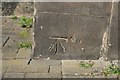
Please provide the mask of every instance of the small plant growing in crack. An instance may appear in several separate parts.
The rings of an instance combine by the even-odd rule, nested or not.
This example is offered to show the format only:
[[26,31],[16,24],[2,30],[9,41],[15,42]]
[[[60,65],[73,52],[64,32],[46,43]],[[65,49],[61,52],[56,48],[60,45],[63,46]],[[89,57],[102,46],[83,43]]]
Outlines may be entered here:
[[104,69],[103,68],[102,73],[104,76],[108,76],[109,74],[120,75],[120,67],[113,64],[110,65]]
[[94,62],[91,61],[87,62],[82,61],[79,63],[80,67],[87,68],[85,69],[92,67],[93,67],[94,63]]
[[33,23],[33,19],[28,17],[22,16],[21,18],[20,16],[19,23],[23,28],[31,28]]
[[30,42],[19,42],[18,44],[18,48],[32,48],[32,43]]
[[14,15],[10,18],[14,20],[18,19],[19,18],[15,15]]

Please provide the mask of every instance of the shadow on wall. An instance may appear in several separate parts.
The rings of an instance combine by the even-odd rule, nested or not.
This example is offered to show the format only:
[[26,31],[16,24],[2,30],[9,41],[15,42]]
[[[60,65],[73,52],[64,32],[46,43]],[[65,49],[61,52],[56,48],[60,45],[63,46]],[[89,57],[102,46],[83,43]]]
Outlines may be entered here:
[[4,16],[8,16],[13,14],[16,7],[19,2],[3,2],[2,5],[2,15]]

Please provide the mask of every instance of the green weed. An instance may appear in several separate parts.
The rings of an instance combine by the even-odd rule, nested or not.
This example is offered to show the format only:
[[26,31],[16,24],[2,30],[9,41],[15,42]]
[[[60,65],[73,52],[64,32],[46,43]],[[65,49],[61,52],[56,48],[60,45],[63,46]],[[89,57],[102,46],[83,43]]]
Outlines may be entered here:
[[19,42],[18,44],[18,48],[32,48],[32,43],[30,42]]
[[14,20],[18,19],[19,18],[15,15],[14,15],[10,18]]
[[102,73],[104,73],[102,74],[106,76],[110,74],[119,75],[120,75],[120,67],[117,66],[113,64],[110,65],[104,69],[103,69]]
[[94,62],[88,61],[90,62],[86,62],[82,61],[79,63],[80,67],[87,68],[89,68],[93,66],[94,64]]
[[19,23],[23,28],[31,28],[33,23],[33,19],[31,18],[27,18],[29,17],[22,16],[21,18],[20,16]]

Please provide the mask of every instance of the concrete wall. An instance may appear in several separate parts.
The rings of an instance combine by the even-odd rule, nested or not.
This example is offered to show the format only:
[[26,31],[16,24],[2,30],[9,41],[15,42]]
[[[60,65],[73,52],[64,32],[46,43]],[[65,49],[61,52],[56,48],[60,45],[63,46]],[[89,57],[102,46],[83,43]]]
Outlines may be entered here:
[[[104,57],[104,59],[108,59],[107,58],[110,60],[113,59],[117,59],[118,55],[118,36],[117,38],[118,33],[117,30],[118,26],[117,22],[118,20],[117,3],[96,2],[92,2],[88,3],[87,2],[83,3],[54,3],[51,2],[47,3],[36,3],[35,5],[36,11],[37,11],[35,16],[36,20],[34,30],[35,34],[34,39],[35,37],[35,43],[34,56],[37,57],[42,55],[44,57],[50,57],[53,59],[99,59],[100,57]],[[63,40],[57,40],[57,42],[54,40],[48,38],[51,37],[64,37],[69,40],[67,42]],[[50,45],[54,44],[55,43],[57,44],[55,48],[50,51],[49,49]],[[56,48],[57,46],[57,50]]]

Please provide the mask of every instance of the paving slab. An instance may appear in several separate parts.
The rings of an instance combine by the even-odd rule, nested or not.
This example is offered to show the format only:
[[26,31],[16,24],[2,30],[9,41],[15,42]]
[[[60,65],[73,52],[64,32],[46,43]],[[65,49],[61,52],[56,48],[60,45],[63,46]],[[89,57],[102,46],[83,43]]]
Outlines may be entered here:
[[[7,16],[5,17],[6,16],[2,17],[2,26],[3,24],[2,29],[2,34],[7,35],[14,35],[14,33],[16,30],[21,28],[18,22],[18,20],[12,20],[10,16],[8,18]],[[13,25],[13,23],[14,23],[14,24]]]
[[61,60],[46,60],[48,59],[41,60],[37,60],[33,59],[31,62],[32,65],[33,63],[36,64],[40,63],[41,64],[46,64],[52,66],[61,66]]
[[[11,36],[12,40],[14,40],[15,42],[24,42],[24,41],[32,42],[33,39],[32,38],[33,35],[32,35],[32,29],[31,29],[26,33],[26,29],[25,28],[17,29],[16,31],[14,31],[14,34]],[[25,34],[26,36],[24,36]],[[25,33],[26,33],[26,34]]]
[[34,63],[31,63],[29,66],[28,63],[29,59],[18,59],[14,61],[10,67],[9,65],[9,67],[7,71],[7,72],[12,73],[10,72],[15,73],[17,72],[18,73],[33,72],[46,73],[48,73],[49,65],[45,64],[37,63],[38,64]]
[[5,74],[6,73],[9,66],[13,64],[11,63],[15,60],[2,60],[2,74]]
[[6,43],[8,39],[9,41],[10,36],[8,36],[2,35],[2,45],[3,47]]
[[[27,73],[25,74],[25,78],[56,78],[57,80],[61,80],[61,74],[55,74],[55,73],[50,74],[50,73]],[[58,78],[58,79],[57,78]]]
[[107,66],[111,65],[111,61],[101,61],[102,67],[102,68],[109,67]]
[[[75,60],[80,59],[95,59],[95,60],[99,58],[101,49],[100,48],[102,44],[101,40],[103,37],[103,35],[107,28],[108,20],[108,16],[107,18],[105,17],[99,18],[101,17],[89,16],[75,15],[69,14],[71,15],[63,14],[49,13],[50,12],[44,13],[42,13],[38,10],[35,17],[36,17],[35,27],[34,28],[35,34],[34,38],[36,46],[35,45],[34,56],[36,57],[40,55],[44,55],[42,56],[45,57],[52,56],[52,59],[77,59]],[[59,37],[68,39],[68,41],[62,40],[57,40],[57,42],[53,39],[50,39],[50,37]],[[49,48],[49,47],[55,43],[56,43],[57,45],[54,49],[50,51]],[[39,7],[44,5],[45,6],[46,6],[45,3],[40,3]],[[72,4],[70,3],[65,3],[69,6]],[[48,4],[52,6],[52,4],[50,3],[46,3]],[[61,49],[60,45],[62,44],[62,49]],[[49,11],[49,7],[45,7],[48,9]],[[59,6],[57,6],[57,8],[61,7]],[[78,6],[77,2],[76,5]],[[62,3],[59,4],[62,5]],[[72,8],[74,6],[73,4]],[[64,2],[63,5],[65,4]],[[56,50],[57,47],[57,52]],[[80,2],[79,4],[81,4]],[[99,3],[98,5],[100,5]],[[75,8],[77,8],[76,6]],[[91,5],[92,7],[92,4]],[[61,9],[60,10],[58,9],[60,11]]]
[[3,77],[4,78],[24,78],[24,73],[5,73]]
[[30,59],[32,51],[30,50],[32,49],[29,49],[21,48],[17,54],[16,55],[16,59]]
[[62,73],[63,75],[68,74],[74,75],[82,73],[80,71],[80,67],[77,61],[78,60],[62,60]]
[[62,66],[50,66],[50,73],[53,74],[51,73],[55,74],[53,73],[59,74],[57,73],[61,74],[62,72]]
[[9,54],[5,53],[7,54],[3,54],[2,59],[5,60],[14,60],[16,56],[16,53],[7,53]]
[[[32,33],[30,32],[32,32],[31,28],[28,34],[28,37],[25,37],[24,39],[24,37],[20,35],[22,31],[26,30],[20,26],[19,22],[19,18],[15,20],[11,19],[10,15],[9,17],[3,17],[2,23],[3,21],[2,26],[3,24],[2,33],[2,34],[6,36],[11,36],[14,41],[18,41],[22,40],[22,41],[26,40],[27,41],[31,40],[32,34],[31,36]],[[13,23],[14,23],[14,24],[13,25]]]
[[13,41],[12,42],[11,37],[7,42],[5,46],[3,47],[2,48],[3,59],[14,59],[16,56],[16,54],[18,50],[17,44]]

